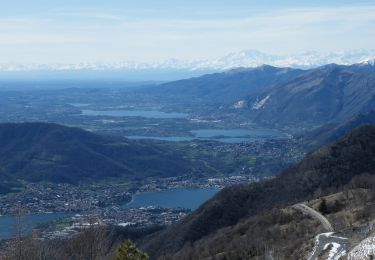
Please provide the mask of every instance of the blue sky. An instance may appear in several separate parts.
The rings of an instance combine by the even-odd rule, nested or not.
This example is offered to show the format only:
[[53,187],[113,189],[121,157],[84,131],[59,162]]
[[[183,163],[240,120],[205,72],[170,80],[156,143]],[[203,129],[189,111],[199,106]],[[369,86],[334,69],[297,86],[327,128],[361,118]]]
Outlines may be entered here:
[[372,49],[375,41],[375,1],[322,0],[306,1],[298,0],[270,1],[234,0],[229,1],[197,0],[182,1],[178,0],[89,0],[14,0],[10,1],[2,0],[0,4],[0,63],[65,63],[88,62],[111,62],[129,60],[146,62],[163,60],[171,58],[184,59],[208,59],[221,57],[231,52],[248,49],[253,49],[275,54],[295,53],[313,50],[324,52],[354,49]]

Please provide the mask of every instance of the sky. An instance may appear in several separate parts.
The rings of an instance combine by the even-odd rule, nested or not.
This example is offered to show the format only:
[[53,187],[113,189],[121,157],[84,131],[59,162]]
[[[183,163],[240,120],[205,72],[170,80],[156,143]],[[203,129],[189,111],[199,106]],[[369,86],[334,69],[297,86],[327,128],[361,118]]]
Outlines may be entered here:
[[374,49],[375,35],[375,1],[357,0],[311,0],[307,1],[303,0],[193,0],[92,0],[0,0],[0,63],[44,63],[114,62],[123,61],[152,62],[174,58],[188,60],[214,59],[242,50],[257,50],[272,54],[294,54],[309,51],[325,52],[358,49]]

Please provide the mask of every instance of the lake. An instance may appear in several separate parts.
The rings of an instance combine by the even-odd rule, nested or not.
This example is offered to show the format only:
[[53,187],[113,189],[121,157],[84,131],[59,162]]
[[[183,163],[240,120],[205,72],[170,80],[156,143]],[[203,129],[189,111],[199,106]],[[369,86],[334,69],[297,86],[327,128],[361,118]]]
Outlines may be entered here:
[[[215,188],[201,188],[195,189],[178,188],[162,191],[145,192],[134,195],[133,200],[124,206],[127,208],[134,208],[152,206],[158,206],[168,208],[173,208],[180,207],[194,210],[217,193],[221,189]],[[33,214],[22,216],[22,225],[24,234],[30,234],[33,228],[40,224],[68,217],[74,215],[69,213],[42,213],[40,214]],[[9,239],[14,237],[16,226],[16,216],[0,216],[0,239]]]
[[178,188],[161,191],[145,192],[134,195],[133,200],[125,205],[126,208],[135,208],[151,206],[156,206],[168,208],[174,208],[178,207],[190,209],[194,210],[217,193],[221,189],[215,188],[200,188],[196,189]]
[[[125,136],[130,139],[150,139],[175,142],[199,140],[212,140],[224,143],[234,143],[253,142],[259,140],[274,138],[284,138],[288,137],[286,134],[272,129],[199,129],[189,131],[193,136],[143,136],[137,135]],[[81,115],[90,116],[99,116],[122,117],[132,117],[155,118],[165,119],[182,118],[188,118],[188,113],[164,112],[156,110],[88,110],[81,110]],[[77,104],[81,106],[85,104]]]
[[199,130],[192,130],[191,132],[198,138],[207,138],[226,137],[230,137],[235,138],[239,137],[250,136],[255,138],[259,138],[278,137],[282,136],[282,133],[275,130],[265,129],[201,129]]
[[87,103],[70,103],[68,104],[76,107],[83,107],[88,106],[91,104]]
[[148,136],[126,136],[127,138],[132,139],[145,139],[158,140],[165,141],[176,142],[187,141],[191,141],[197,138],[186,136],[172,136],[166,137]]
[[185,118],[189,115],[185,113],[169,112],[165,112],[154,110],[82,110],[80,115],[91,116],[101,116],[122,117],[134,117],[155,118],[167,119],[178,118]]
[[201,129],[189,131],[195,136],[194,137],[188,136],[171,136],[167,137],[149,136],[127,136],[127,138],[132,139],[150,139],[168,141],[177,142],[181,141],[204,140],[212,140],[224,143],[233,143],[252,142],[260,140],[275,138],[276,139],[285,138],[289,137],[287,135],[281,132],[275,130],[267,129]]
[[194,130],[190,131],[196,136],[196,139],[205,140],[214,140],[225,143],[234,143],[249,142],[253,142],[258,140],[274,138],[286,138],[287,136],[279,131],[267,129],[201,129],[199,130]]
[[[71,216],[73,214],[65,213],[42,213],[40,214],[34,214],[26,215],[21,217],[23,233],[30,234],[33,228],[34,228],[39,224],[60,219]],[[16,216],[0,216],[0,239],[9,239],[13,237],[16,227]]]

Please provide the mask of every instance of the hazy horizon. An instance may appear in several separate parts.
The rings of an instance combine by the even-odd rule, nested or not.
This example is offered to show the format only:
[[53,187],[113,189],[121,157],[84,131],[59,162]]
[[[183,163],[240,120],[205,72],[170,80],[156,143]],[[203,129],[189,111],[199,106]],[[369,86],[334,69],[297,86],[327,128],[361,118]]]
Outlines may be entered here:
[[240,0],[228,2],[211,0],[202,2],[195,0],[187,2],[166,0],[154,1],[120,1],[116,0],[102,1],[77,1],[69,0],[59,3],[43,0],[29,1],[5,1],[1,4],[0,15],[0,48],[1,64],[14,63],[26,64],[83,63],[134,61],[142,63],[161,62],[171,59],[186,60],[194,60],[217,59],[230,53],[246,50],[258,50],[262,52],[279,55],[288,55],[313,51],[321,52],[344,51],[355,49],[371,50],[375,39],[375,4],[371,1],[316,1],[309,3],[292,0],[285,1],[281,4],[277,1],[270,0],[261,2]]

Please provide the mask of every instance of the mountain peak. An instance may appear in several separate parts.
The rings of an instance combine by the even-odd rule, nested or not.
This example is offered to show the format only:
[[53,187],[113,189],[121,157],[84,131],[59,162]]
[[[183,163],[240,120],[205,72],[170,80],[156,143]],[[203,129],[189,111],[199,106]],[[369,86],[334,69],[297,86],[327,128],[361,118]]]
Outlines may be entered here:
[[364,65],[373,66],[375,66],[375,57],[368,59],[358,64]]

